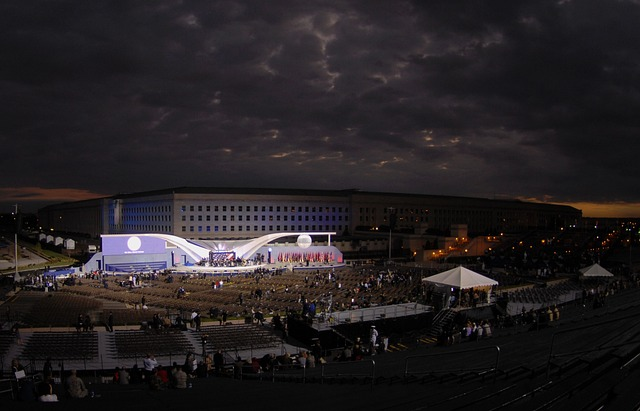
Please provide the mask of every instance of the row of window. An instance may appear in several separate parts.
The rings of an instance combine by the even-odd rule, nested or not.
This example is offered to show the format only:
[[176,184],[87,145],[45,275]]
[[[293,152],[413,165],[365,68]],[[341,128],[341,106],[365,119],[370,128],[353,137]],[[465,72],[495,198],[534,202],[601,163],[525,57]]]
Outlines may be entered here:
[[[172,209],[170,205],[156,206],[139,206],[141,207],[128,205],[122,208],[125,209],[131,213],[142,214],[148,214],[153,213],[151,214],[164,213],[171,213]],[[121,204],[117,203],[113,205],[116,207],[121,207]]]
[[[437,214],[454,215],[483,215],[492,216],[496,213],[494,211],[490,210],[465,209],[454,209],[450,208],[448,209],[435,209],[433,214],[439,215]],[[497,215],[499,215],[502,213],[497,213]]]
[[[253,206],[245,205],[247,206],[240,205],[236,206],[232,205],[229,206],[225,205],[220,206],[216,205],[212,206],[208,205],[205,206],[201,205],[196,206],[194,205],[181,205],[181,212],[186,212],[188,207],[189,212],[200,212],[204,211],[208,212],[212,211],[217,212],[221,211],[224,212],[228,211],[235,212],[237,207],[237,212],[251,211],[252,206],[254,212],[262,211],[263,212],[293,212],[291,213],[300,212],[315,212],[336,213],[334,212],[343,213],[343,207],[315,206],[304,206],[306,207],[298,206],[259,206],[255,205]],[[348,208],[344,207],[344,212],[348,212]]]
[[[394,212],[398,214],[429,214],[429,209],[409,208],[400,208],[396,209],[390,208],[384,208],[382,213],[386,214],[389,212]],[[361,214],[365,214],[370,213],[375,214],[378,209],[377,207],[360,207],[359,210]]]
[[148,221],[169,222],[172,220],[172,216],[169,214],[164,215],[162,214],[157,215],[153,214],[144,214],[136,215],[132,214],[124,215],[124,212],[121,218],[121,221]]
[[[253,232],[274,232],[275,227],[275,232],[290,231],[319,231],[317,230],[326,231],[343,231],[343,225],[323,225],[303,225],[298,225],[297,230],[295,225],[290,226],[286,225],[282,226],[278,225],[274,226],[272,225],[268,226],[268,230],[266,225],[259,226],[255,225],[253,228]],[[188,226],[188,232],[225,232],[229,231],[234,232],[234,231],[243,232],[243,226],[225,226],[227,225],[219,226]],[[251,232],[251,226],[248,225],[244,227],[244,231]],[[187,226],[181,226],[181,232],[187,232]]]
[[[229,215],[231,216],[224,215],[220,216],[215,214],[213,217],[213,221],[237,221],[243,221],[243,215]],[[289,221],[289,216],[287,215],[280,216],[280,215],[273,216],[273,215],[266,216],[262,214],[260,221]],[[297,221],[323,221],[323,215],[297,215]],[[189,221],[212,221],[212,220],[210,215],[197,215],[199,216],[189,215]],[[325,216],[324,221],[343,221],[343,215],[334,216]],[[182,214],[181,221],[187,221],[187,216]],[[253,221],[259,221],[259,220],[258,215],[253,215]],[[252,221],[251,216],[246,214],[246,221]],[[291,221],[296,221],[296,216],[291,216]],[[344,221],[348,221],[348,216],[344,216]],[[226,220],[228,216],[230,220]]]
[[[416,223],[427,222],[429,217],[425,216],[421,216],[419,217],[414,217],[410,218],[404,217],[399,217],[396,222]],[[361,222],[376,222],[377,220],[376,218],[372,216],[372,217],[360,215],[359,220]],[[385,218],[382,221],[386,223],[389,219]]]
[[140,232],[152,232],[161,233],[163,232],[168,233],[172,233],[172,226],[158,225],[153,225],[131,224],[120,224],[116,225],[112,225],[110,228],[113,230],[120,231],[125,230],[129,232],[135,231]]

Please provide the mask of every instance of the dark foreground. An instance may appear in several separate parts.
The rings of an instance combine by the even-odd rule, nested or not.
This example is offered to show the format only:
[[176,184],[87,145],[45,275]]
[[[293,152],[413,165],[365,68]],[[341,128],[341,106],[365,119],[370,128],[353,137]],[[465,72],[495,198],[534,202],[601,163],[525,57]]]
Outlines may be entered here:
[[23,409],[46,408],[50,409],[173,410],[257,410],[262,409],[295,410],[466,410],[635,410],[640,408],[640,289],[628,289],[610,298],[605,306],[597,309],[575,305],[563,307],[561,320],[539,329],[522,326],[495,330],[493,338],[475,342],[468,342],[446,347],[424,346],[367,358],[366,364],[375,364],[374,378],[354,372],[346,365],[328,375],[321,382],[320,367],[309,371],[303,379],[301,369],[277,376],[274,381],[273,375],[240,379],[217,377],[190,380],[192,389],[153,391],[143,385],[94,384],[95,397],[78,400],[68,399],[61,395],[59,403],[44,403],[16,401],[5,395],[0,402],[3,409]]

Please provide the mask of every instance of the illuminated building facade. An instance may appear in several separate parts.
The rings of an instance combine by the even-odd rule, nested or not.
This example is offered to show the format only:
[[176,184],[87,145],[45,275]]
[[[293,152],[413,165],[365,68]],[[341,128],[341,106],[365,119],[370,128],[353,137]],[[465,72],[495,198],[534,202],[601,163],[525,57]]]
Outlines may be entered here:
[[244,239],[257,237],[272,233],[290,233],[330,231],[342,236],[360,233],[388,232],[392,225],[394,232],[416,235],[437,232],[448,233],[454,224],[467,224],[469,235],[518,232],[534,229],[557,229],[578,224],[582,211],[568,206],[507,200],[413,194],[368,192],[356,190],[328,190],[182,187],[155,191],[116,195],[104,198],[51,205],[39,210],[38,214],[42,230],[84,234],[96,238],[103,234],[159,233],[190,239]]

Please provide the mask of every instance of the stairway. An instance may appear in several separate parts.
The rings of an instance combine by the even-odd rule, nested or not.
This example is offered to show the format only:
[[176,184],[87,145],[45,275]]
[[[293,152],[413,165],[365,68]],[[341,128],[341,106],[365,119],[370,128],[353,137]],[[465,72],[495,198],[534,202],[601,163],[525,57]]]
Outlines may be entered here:
[[436,339],[441,335],[442,331],[448,328],[456,314],[454,310],[448,309],[443,309],[435,316],[432,322],[432,325],[429,330],[428,336]]

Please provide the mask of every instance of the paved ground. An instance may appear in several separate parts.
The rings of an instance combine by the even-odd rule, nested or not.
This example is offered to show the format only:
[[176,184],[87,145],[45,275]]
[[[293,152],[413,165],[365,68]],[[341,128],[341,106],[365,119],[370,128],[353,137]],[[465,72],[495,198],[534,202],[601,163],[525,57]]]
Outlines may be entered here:
[[[46,263],[47,260],[31,251],[29,248],[24,247],[20,247],[19,254],[19,269],[25,269],[29,266],[37,265]],[[4,237],[4,241],[9,245],[1,249],[0,251],[5,257],[0,259],[0,271],[15,268],[15,255],[13,238],[9,239]]]

